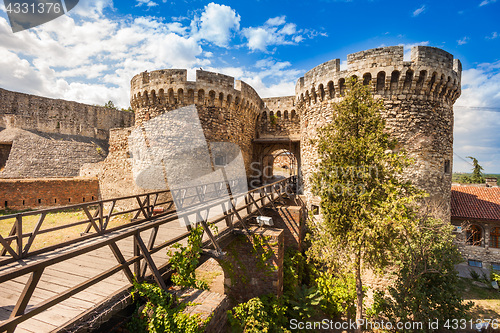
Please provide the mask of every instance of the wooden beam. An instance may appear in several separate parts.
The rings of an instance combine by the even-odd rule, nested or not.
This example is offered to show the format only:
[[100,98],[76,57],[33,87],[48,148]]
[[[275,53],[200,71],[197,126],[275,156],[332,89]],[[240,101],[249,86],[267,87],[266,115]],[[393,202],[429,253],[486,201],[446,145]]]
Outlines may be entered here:
[[[119,263],[123,265],[126,261],[124,257],[116,243],[110,243],[109,246],[115,257]],[[127,278],[131,284],[133,284],[135,280],[133,273],[131,271],[129,266],[125,266],[124,268],[124,272]]]
[[168,289],[150,254],[139,233],[135,233],[134,237],[137,242],[137,243],[140,248],[143,255],[149,266],[155,280],[160,287],[165,291],[169,290]]
[[[27,306],[40,279],[42,275],[44,268],[33,272],[30,277],[25,286],[9,318],[11,319],[24,314]],[[9,333],[13,333],[17,325],[13,325],[14,326],[6,331]]]
[[46,213],[42,213],[31,235],[28,240],[23,252],[23,256],[26,256],[28,253],[30,248],[34,241],[34,240],[38,233],[41,227],[46,216]]

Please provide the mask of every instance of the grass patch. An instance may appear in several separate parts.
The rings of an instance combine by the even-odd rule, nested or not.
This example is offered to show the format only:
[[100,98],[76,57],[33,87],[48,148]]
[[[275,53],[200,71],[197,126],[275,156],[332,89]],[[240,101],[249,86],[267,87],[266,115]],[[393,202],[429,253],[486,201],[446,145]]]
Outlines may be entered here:
[[[33,244],[30,249],[31,251],[79,238],[81,233],[85,231],[87,224],[83,224],[69,228],[37,235]],[[40,230],[45,230],[56,227],[70,224],[75,222],[87,220],[86,214],[81,210],[70,210],[60,212],[47,214]],[[23,234],[32,232],[38,222],[40,215],[23,216]],[[108,225],[108,229],[131,222],[132,213],[112,217]],[[4,237],[8,237],[16,218],[5,219],[0,221],[0,234]],[[0,210],[0,216],[18,213],[20,211],[7,210]],[[23,244],[24,246],[29,238],[23,238]]]
[[479,319],[483,319],[500,318],[500,292],[492,288],[482,288],[478,286],[472,284],[472,280],[468,279],[461,279],[461,287],[463,291],[463,296],[466,301],[472,301],[475,305],[472,310],[472,318]]

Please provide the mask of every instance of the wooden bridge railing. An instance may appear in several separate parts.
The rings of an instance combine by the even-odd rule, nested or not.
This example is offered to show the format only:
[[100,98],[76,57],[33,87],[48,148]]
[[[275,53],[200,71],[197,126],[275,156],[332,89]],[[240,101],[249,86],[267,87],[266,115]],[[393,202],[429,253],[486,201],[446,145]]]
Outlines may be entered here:
[[[154,192],[138,196],[131,196],[126,198],[136,198],[139,204],[139,214],[144,214],[144,219],[119,227],[105,230],[105,225],[109,220],[108,216],[113,216],[112,208],[105,217],[102,208],[104,202],[114,202],[125,198],[120,198],[93,203],[98,206],[98,213],[95,218],[88,209],[92,204],[71,206],[75,207],[86,207],[88,220],[81,223],[92,223],[96,231],[93,239],[89,239],[88,235],[72,242],[72,247],[65,243],[59,244],[56,251],[44,251],[43,255],[37,258],[35,252],[31,253],[31,258],[24,259],[22,265],[5,265],[5,262],[0,262],[0,284],[28,274],[30,277],[16,303],[9,319],[0,323],[0,332],[13,332],[17,325],[117,273],[123,271],[131,284],[134,280],[143,281],[146,277],[147,267],[151,271],[151,275],[162,288],[167,288],[161,274],[169,269],[168,263],[157,267],[151,255],[188,237],[189,231],[171,239],[162,241],[159,245],[155,245],[159,227],[167,223],[199,213],[201,207],[194,205],[180,214],[165,214],[153,217],[151,213],[156,201],[150,198],[164,192]],[[45,270],[51,266],[106,246],[110,248],[118,263],[92,278],[43,301],[25,312],[28,304]],[[245,201],[241,206],[232,205],[228,211],[211,221],[201,221],[205,231],[211,238],[204,243],[204,248],[208,248],[210,244],[217,250],[217,237],[211,236],[207,223],[215,224],[224,221],[226,225],[219,233],[219,237],[226,234],[239,224],[246,228],[246,221],[250,215],[258,212],[262,214],[262,208],[270,205],[275,206],[274,202],[282,198],[293,182],[294,178],[287,178],[237,196]],[[126,259],[117,244],[118,240],[133,239],[133,256]],[[227,203],[225,199],[202,203],[203,210],[208,210]],[[19,232],[17,238],[8,238],[2,239],[2,244],[6,246],[9,239],[19,240],[26,236]],[[148,244],[144,242],[141,233],[147,231],[151,232]],[[18,258],[22,251],[16,252],[11,248],[12,254]],[[52,210],[38,212],[42,216]],[[98,223],[94,220],[99,216]]]
[[[179,188],[174,191],[166,190],[97,201],[54,208],[23,212],[4,216],[0,216],[0,224],[13,219],[13,224],[10,232],[7,237],[0,236],[0,265],[51,250],[93,237],[108,229],[108,224],[112,218],[122,215],[133,214],[131,221],[113,229],[115,230],[146,221],[153,217],[155,207],[163,206],[163,212],[154,216],[161,216],[173,213],[175,208],[172,196],[182,197],[183,207],[188,207],[204,201],[212,195],[217,197],[221,190],[225,190],[226,182],[222,181],[209,184],[204,184],[194,187]],[[35,251],[30,251],[38,235],[49,233],[60,232],[64,229],[73,228],[84,224],[86,229],[82,229],[81,237],[57,244],[50,245]],[[82,211],[86,219],[48,228],[42,228],[48,215],[68,211]],[[117,203],[126,201],[134,200],[138,204],[135,208],[120,211],[116,209]],[[27,233],[23,222],[29,216],[38,216],[38,221],[33,228]],[[238,181],[230,179],[229,183]]]

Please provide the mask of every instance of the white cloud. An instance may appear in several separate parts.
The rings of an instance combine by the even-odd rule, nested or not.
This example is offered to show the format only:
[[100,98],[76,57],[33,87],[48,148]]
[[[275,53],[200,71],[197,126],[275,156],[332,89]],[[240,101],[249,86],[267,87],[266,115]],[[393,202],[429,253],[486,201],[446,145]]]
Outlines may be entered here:
[[483,0],[480,4],[479,6],[484,6],[491,3],[494,3],[498,0]]
[[231,7],[223,5],[216,4],[212,2],[205,7],[203,12],[200,17],[193,21],[192,27],[195,32],[194,35],[196,38],[211,42],[220,47],[227,47],[231,38],[233,31],[238,31],[240,27],[240,23],[241,17]]
[[158,3],[155,2],[151,0],[136,0],[137,2],[136,7],[140,7],[144,5],[148,7],[151,7],[158,6]]
[[[188,68],[188,79],[193,79],[194,69],[202,67],[206,69],[231,75],[252,85],[262,97],[293,94],[296,80],[302,72],[292,69],[289,62],[268,58],[252,67],[216,67],[213,62],[221,61],[205,42],[220,46],[231,45],[233,34],[239,31],[241,18],[231,7],[211,3],[192,14],[192,19],[184,18],[179,21],[164,22],[163,18],[148,16],[136,17],[115,15],[112,0],[82,0],[70,13],[38,27],[13,34],[5,15],[0,15],[0,67],[2,71],[0,82],[2,88],[49,97],[58,98],[93,104],[103,104],[111,99],[118,107],[129,107],[130,78],[143,71],[167,68]],[[261,28],[266,36],[263,44],[267,46],[276,45],[295,44],[326,33],[305,29],[300,31],[294,23],[287,23],[285,16],[268,19]],[[255,50],[262,45],[257,41]]]
[[[477,157],[487,173],[500,173],[500,120],[500,86],[500,61],[493,63],[480,64],[475,68],[464,70],[462,76],[462,95],[455,104],[454,149],[456,154],[462,157],[471,156]],[[455,157],[454,171],[470,171],[470,165]]]
[[417,9],[413,11],[412,16],[415,17],[419,16],[421,14],[426,10],[426,6],[424,5],[423,5]]
[[491,32],[493,33],[489,36],[484,37],[487,39],[488,39],[492,40],[498,38],[499,36],[497,32]]
[[292,23],[286,23],[286,16],[279,16],[267,20],[263,26],[257,27],[251,27],[242,29],[242,34],[247,40],[247,46],[250,50],[267,52],[269,46],[284,45],[294,45],[299,43],[308,38],[313,38],[319,35],[326,36],[326,33],[321,33],[311,30],[297,30],[296,24]]
[[286,16],[278,16],[280,17],[270,18],[268,19],[265,24],[271,26],[277,26],[282,25],[286,23]]
[[465,36],[462,39],[458,40],[457,41],[458,45],[462,45],[467,44],[470,39],[469,37]]
[[35,28],[14,34],[5,18],[0,17],[0,45],[2,45],[1,63],[2,73],[0,80],[0,85],[4,88],[51,97],[67,99],[93,104],[102,104],[111,99],[121,107],[127,107],[129,103],[130,78],[141,71],[163,68],[200,66],[210,63],[203,55],[203,50],[196,38],[187,35],[186,28],[177,22],[165,24],[155,17],[142,17],[135,19],[128,17],[112,20],[103,12],[106,7],[112,10],[112,2],[96,0],[93,8],[88,1],[81,1],[82,5],[78,10]]

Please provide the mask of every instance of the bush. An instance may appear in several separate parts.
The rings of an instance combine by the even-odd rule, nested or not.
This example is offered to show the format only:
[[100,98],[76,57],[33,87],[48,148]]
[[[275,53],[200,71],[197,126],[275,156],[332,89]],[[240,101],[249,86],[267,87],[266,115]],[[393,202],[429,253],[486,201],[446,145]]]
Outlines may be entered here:
[[171,258],[169,262],[173,270],[175,271],[172,275],[171,279],[174,284],[183,287],[191,287],[204,290],[209,290],[207,283],[196,279],[195,273],[201,254],[201,246],[203,234],[203,228],[199,226],[192,229],[188,237],[188,246],[183,246],[178,243],[174,244],[172,247],[180,250],[178,251],[169,251],[168,254]]
[[209,320],[202,321],[199,314],[191,316],[182,312],[189,304],[181,303],[177,305],[174,297],[155,285],[145,283],[139,284],[134,282],[134,288],[132,295],[135,300],[137,295],[146,300],[144,308],[135,316],[132,319],[128,326],[129,331],[136,333],[143,333],[147,332],[156,333],[200,333],[204,331],[204,327]]
[[384,315],[392,322],[425,322],[438,319],[441,326],[450,318],[468,318],[468,312],[473,303],[464,303],[461,294],[459,278],[454,266],[462,260],[460,253],[454,244],[451,232],[453,227],[449,224],[430,218],[420,220],[416,230],[409,235],[407,245],[402,247],[400,255],[401,259],[396,275],[395,284],[388,289],[390,295],[376,294],[374,309]]
[[276,296],[270,294],[264,296],[252,298],[248,302],[239,304],[239,305],[228,311],[228,319],[234,333],[235,332],[256,333],[265,332],[274,333],[291,332],[284,327],[287,323],[287,319],[285,315],[286,308]]
[[356,307],[355,302],[357,297],[356,290],[355,279],[353,275],[349,275],[345,277],[336,277],[323,271],[316,279],[318,290],[323,298],[321,305],[322,310],[329,315],[338,318],[344,315],[352,319],[356,312]]

